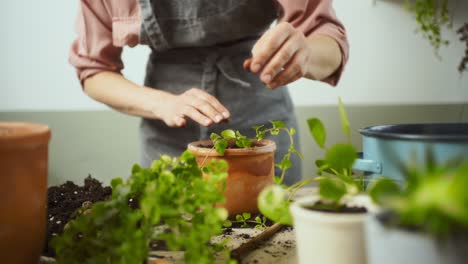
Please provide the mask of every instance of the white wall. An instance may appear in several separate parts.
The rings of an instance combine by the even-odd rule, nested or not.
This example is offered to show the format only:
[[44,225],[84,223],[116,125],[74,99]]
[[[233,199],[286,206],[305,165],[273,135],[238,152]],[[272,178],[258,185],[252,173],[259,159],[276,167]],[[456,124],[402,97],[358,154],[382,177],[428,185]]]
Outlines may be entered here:
[[[351,48],[351,57],[342,80],[337,88],[333,89],[326,85],[310,81],[299,81],[293,84],[290,89],[295,103],[301,105],[326,104],[335,104],[339,94],[347,104],[408,104],[468,102],[468,74],[460,76],[456,69],[464,48],[456,39],[455,33],[448,31],[447,36],[453,42],[451,47],[441,49],[442,61],[436,59],[429,44],[418,35],[414,34],[415,23],[410,14],[401,8],[402,0],[378,0],[374,7],[371,0],[334,0],[337,13],[347,27]],[[37,1],[16,0],[3,2],[0,20],[0,111],[33,110],[76,110],[103,109],[104,107],[88,99],[82,92],[73,70],[67,63],[67,56],[70,43],[74,37],[74,21],[78,0],[68,1],[59,0]],[[148,49],[141,47],[124,51],[125,70],[124,74],[132,80],[142,82]],[[454,24],[455,29],[468,17],[468,0],[452,0],[456,10]]]

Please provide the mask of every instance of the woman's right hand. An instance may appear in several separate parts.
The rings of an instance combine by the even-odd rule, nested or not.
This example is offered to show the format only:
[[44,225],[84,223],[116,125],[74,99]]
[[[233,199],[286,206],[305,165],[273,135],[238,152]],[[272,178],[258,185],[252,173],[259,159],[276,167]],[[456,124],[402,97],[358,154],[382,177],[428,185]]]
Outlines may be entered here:
[[126,79],[121,74],[113,72],[102,72],[89,77],[84,82],[85,92],[92,98],[109,106],[121,112],[128,114],[145,118],[163,120],[169,127],[180,127],[186,124],[187,117],[204,126],[208,126],[229,119],[230,115],[229,111],[213,96],[202,90],[193,88],[181,94],[177,95],[158,89],[154,89],[139,85]]
[[205,126],[209,126],[215,123],[219,123],[230,118],[230,112],[213,96],[200,89],[193,88],[181,94],[177,95],[166,93],[157,103],[154,107],[153,110],[154,115],[159,119],[165,122],[169,127],[183,127],[186,123],[186,118],[190,118],[201,125]]

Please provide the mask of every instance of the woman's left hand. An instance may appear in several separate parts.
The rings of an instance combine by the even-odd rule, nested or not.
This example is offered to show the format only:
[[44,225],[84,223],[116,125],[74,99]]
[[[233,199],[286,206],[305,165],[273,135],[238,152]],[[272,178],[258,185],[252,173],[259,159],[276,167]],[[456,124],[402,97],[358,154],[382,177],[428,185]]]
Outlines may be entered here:
[[307,37],[300,31],[296,29],[290,24],[286,22],[282,22],[269,30],[257,41],[252,50],[252,57],[244,61],[244,68],[254,73],[258,74],[262,82],[272,89],[291,83],[302,77],[313,78],[310,73],[309,64],[310,66],[310,48]]

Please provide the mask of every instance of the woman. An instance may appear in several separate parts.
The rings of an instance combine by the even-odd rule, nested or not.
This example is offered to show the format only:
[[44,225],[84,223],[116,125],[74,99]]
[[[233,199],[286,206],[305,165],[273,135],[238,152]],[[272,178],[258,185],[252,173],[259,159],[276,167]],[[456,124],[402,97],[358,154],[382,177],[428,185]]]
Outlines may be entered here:
[[[348,46],[344,28],[335,15],[330,0],[179,0],[81,0],[77,23],[78,37],[73,44],[70,55],[70,61],[76,68],[85,92],[91,97],[123,113],[142,117],[141,127],[142,165],[147,166],[161,154],[179,155],[189,142],[206,138],[213,132],[219,132],[227,128],[233,128],[248,136],[253,136],[252,126],[266,124],[271,120],[283,120],[288,127],[297,127],[292,103],[285,85],[303,77],[336,85],[348,58]],[[134,46],[138,44],[148,45],[152,51],[147,64],[144,87],[129,81],[119,73],[123,67],[120,55],[124,46]],[[296,157],[286,177],[286,183],[291,184],[301,178],[300,163]],[[275,158],[281,159],[290,141],[286,135],[271,139],[277,142],[278,150]],[[270,28],[271,23],[276,19],[280,22]]]

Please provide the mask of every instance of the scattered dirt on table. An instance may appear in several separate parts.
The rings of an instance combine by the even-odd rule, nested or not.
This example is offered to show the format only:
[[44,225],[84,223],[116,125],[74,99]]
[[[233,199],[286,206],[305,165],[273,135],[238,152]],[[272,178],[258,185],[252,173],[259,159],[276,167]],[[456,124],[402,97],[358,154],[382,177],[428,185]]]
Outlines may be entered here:
[[231,228],[224,228],[223,230],[223,234],[226,235],[232,235],[233,231],[233,229]]
[[89,208],[93,203],[110,198],[112,192],[111,187],[107,186],[107,187],[102,186],[102,183],[90,176],[88,176],[84,181],[84,186],[79,186],[74,183],[69,181],[59,186],[52,186],[48,188],[47,221],[47,226],[46,241],[43,253],[46,256],[56,256],[52,248],[48,245],[52,237],[62,233],[65,225],[72,219],[76,217],[76,210],[84,205]]
[[239,236],[245,239],[248,239],[252,237],[248,234],[240,234]]

